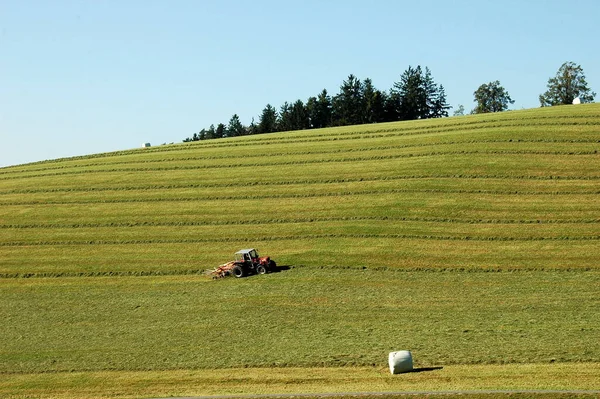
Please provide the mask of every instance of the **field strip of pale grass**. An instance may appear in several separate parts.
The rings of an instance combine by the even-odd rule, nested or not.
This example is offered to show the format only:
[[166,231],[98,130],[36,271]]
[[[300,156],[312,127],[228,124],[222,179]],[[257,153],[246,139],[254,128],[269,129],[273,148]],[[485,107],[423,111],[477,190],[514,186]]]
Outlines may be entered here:
[[[455,396],[463,398],[596,398],[599,393],[600,363],[579,363],[575,364],[542,364],[446,366],[442,368],[424,367],[422,372],[393,375],[384,367],[340,368],[259,368],[121,372],[79,372],[28,374],[4,374],[0,380],[0,396],[7,399],[34,397],[41,399],[76,399],[84,397],[90,399],[111,397],[116,399],[234,395],[317,394],[321,393],[378,392],[428,392],[422,397],[433,398],[435,392],[443,393],[442,398],[452,398],[451,392],[463,392]],[[527,395],[490,394],[489,391],[512,391],[531,392]],[[539,391],[567,391],[571,394],[544,394]],[[479,391],[489,392],[480,396],[474,396]],[[465,390],[472,395],[464,395]],[[398,397],[416,397],[402,395]],[[388,396],[376,396],[384,399]]]

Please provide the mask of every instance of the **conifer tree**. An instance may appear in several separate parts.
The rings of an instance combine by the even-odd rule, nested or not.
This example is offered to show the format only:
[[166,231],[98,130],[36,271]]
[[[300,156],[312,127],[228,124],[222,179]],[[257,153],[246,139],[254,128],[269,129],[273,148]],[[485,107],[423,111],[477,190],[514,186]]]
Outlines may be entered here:
[[258,130],[257,128],[258,133],[268,133],[277,131],[277,112],[275,108],[271,105],[267,104],[263,110],[259,120]]

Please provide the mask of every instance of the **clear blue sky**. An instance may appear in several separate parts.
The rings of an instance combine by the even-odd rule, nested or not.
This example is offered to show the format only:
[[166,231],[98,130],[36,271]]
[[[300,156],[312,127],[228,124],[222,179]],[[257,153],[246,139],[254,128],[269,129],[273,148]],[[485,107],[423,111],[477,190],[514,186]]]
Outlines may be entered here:
[[108,0],[68,1],[0,0],[0,167],[55,158],[134,148],[147,141],[154,145],[180,141],[212,123],[227,122],[235,112],[246,125],[269,103],[278,108],[285,101],[305,100],[325,89],[336,95],[342,81],[351,73],[362,79],[369,77],[377,88],[387,91],[409,65],[429,66],[435,81],[445,86],[448,102],[455,107],[462,103],[468,111],[474,107],[473,92],[482,84],[498,79],[516,102],[511,109],[539,107],[538,95],[546,90],[547,81],[566,60],[581,64],[591,88],[600,94],[600,0],[537,0],[473,1],[313,0],[298,1],[238,0]]

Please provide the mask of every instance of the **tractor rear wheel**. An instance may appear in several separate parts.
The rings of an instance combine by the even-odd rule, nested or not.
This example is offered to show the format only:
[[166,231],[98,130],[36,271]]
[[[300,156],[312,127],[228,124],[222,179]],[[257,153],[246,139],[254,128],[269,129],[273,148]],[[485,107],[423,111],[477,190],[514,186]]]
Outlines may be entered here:
[[267,272],[266,267],[262,265],[258,265],[256,268],[256,273],[259,274],[266,274]]
[[245,276],[245,272],[242,266],[238,265],[237,265],[233,267],[231,272],[236,278],[240,278]]

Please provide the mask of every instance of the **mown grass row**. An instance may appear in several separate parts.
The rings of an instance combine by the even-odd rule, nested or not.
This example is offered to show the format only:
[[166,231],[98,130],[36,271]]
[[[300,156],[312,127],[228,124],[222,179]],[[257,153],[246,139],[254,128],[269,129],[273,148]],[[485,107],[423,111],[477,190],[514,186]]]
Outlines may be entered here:
[[[206,193],[222,193],[222,189],[234,187],[248,188],[259,187],[263,193],[266,188],[273,187],[278,188],[285,186],[286,191],[297,190],[307,185],[312,185],[310,192],[334,192],[355,187],[363,188],[368,187],[382,187],[387,188],[393,182],[398,182],[406,192],[433,192],[442,191],[452,193],[529,194],[527,195],[546,194],[590,194],[597,193],[600,189],[594,181],[598,179],[580,178],[559,178],[558,176],[534,177],[527,178],[523,176],[513,177],[495,178],[487,176],[453,176],[439,177],[417,176],[375,176],[368,178],[359,177],[338,179],[287,180],[234,182],[183,182],[179,184],[153,184],[153,182],[140,183],[136,185],[113,184],[101,186],[90,184],[86,186],[71,185],[60,187],[34,187],[0,192],[0,198],[6,199],[15,194],[64,193],[77,193],[112,192],[116,194],[122,191],[135,191],[139,192],[155,190],[165,194],[172,190],[200,192],[198,190],[221,189],[217,191],[206,191]],[[477,185],[473,187],[472,179],[478,179]]]
[[66,229],[89,228],[121,228],[142,227],[217,226],[239,226],[265,224],[283,224],[325,222],[358,221],[386,221],[390,220],[397,221],[424,222],[470,224],[541,224],[577,224],[600,223],[600,219],[554,219],[544,220],[540,219],[532,220],[504,219],[462,219],[423,217],[417,217],[359,216],[357,217],[333,217],[282,219],[215,220],[193,221],[150,221],[126,222],[86,223],[61,223],[15,224],[0,225],[0,229]]
[[[304,190],[305,196],[310,196],[312,192],[339,193],[340,190],[356,187],[381,187],[385,191],[391,182],[398,182],[402,188],[397,190],[404,192],[414,192],[433,193],[440,192],[474,194],[480,193],[497,194],[533,195],[596,194],[600,190],[596,183],[596,178],[588,177],[542,176],[463,176],[426,176],[384,176],[380,177],[331,179],[263,181],[197,183],[185,182],[178,184],[161,184],[96,186],[91,185],[87,187],[74,186],[47,188],[30,188],[5,192],[1,198],[6,206],[12,198],[20,199],[24,197],[13,195],[28,194],[27,199],[32,198],[31,194],[54,194],[53,198],[61,198],[55,194],[66,193],[82,193],[89,194],[107,192],[116,193],[126,191],[133,191],[141,193],[148,191],[156,191],[167,195],[172,191],[201,193],[200,190],[217,189],[228,189],[233,187],[248,188],[260,188],[261,192],[270,187],[278,190],[283,186],[288,191],[294,192],[308,185],[312,186],[310,194]],[[202,191],[206,194],[224,193],[220,191]],[[469,180],[479,180],[475,188]]]
[[70,197],[63,199],[52,196],[35,196],[38,198],[17,202],[0,202],[0,205],[11,206],[52,205],[126,203],[178,202],[199,202],[246,200],[275,200],[332,197],[353,197],[357,196],[423,194],[427,195],[440,194],[487,195],[532,197],[530,196],[581,196],[584,201],[586,196],[592,196],[600,194],[600,190],[574,193],[570,192],[518,192],[475,190],[423,190],[389,189],[382,188],[375,190],[348,191],[338,192],[298,193],[274,194],[238,195],[226,195],[216,196],[196,195],[185,197],[160,195],[160,193],[145,193],[141,195],[134,193],[131,197],[122,196],[115,198],[105,196],[97,198],[87,195],[82,199]]

